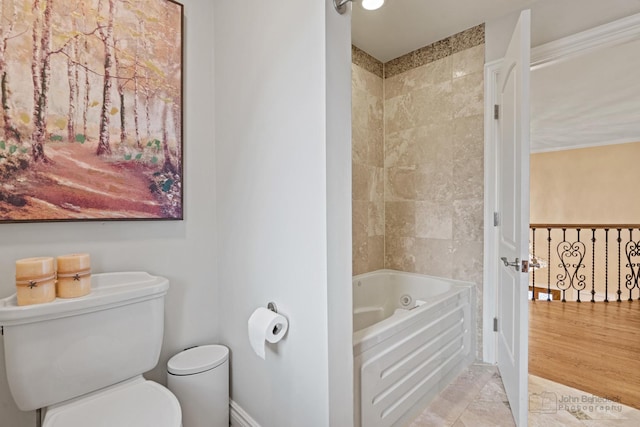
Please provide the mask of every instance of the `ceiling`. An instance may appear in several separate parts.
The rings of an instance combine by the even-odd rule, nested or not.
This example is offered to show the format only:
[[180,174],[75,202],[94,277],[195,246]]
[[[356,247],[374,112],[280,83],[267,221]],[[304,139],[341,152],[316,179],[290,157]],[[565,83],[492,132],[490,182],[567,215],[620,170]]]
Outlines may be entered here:
[[352,16],[352,40],[353,44],[381,61],[385,62],[471,27],[524,8],[536,1],[534,0],[387,0],[381,9],[373,11],[364,10],[358,1],[354,0]]
[[354,0],[352,11],[352,40],[353,44],[381,61],[385,62],[479,24],[495,22],[508,15],[529,7],[532,12],[532,47],[640,12],[640,0],[387,0],[380,9],[373,11],[364,10],[359,1]]
[[640,141],[640,85],[636,70],[640,69],[640,39],[624,44],[589,52],[548,66],[534,69],[531,73],[531,149],[535,152]]
[[[640,141],[640,84],[636,70],[640,69],[640,40],[611,48],[597,50],[533,70],[531,76],[531,147],[534,152],[627,142]],[[640,13],[640,0],[387,0],[384,6],[376,11],[365,11],[358,3],[354,3],[352,17],[352,42],[361,49],[384,62],[481,23],[487,23],[487,40],[490,28],[509,25],[509,16],[524,8],[530,8],[532,19],[532,46],[537,46],[635,14]]]

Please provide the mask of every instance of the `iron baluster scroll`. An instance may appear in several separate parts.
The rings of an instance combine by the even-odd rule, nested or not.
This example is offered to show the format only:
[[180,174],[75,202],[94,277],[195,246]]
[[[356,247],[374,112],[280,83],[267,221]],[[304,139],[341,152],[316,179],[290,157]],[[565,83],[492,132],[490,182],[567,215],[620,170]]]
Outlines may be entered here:
[[[626,287],[629,291],[629,296],[628,301],[633,301],[632,294],[633,289],[639,288],[640,270],[640,241],[633,241],[633,229],[629,229],[629,240],[625,247],[625,251],[628,262],[625,266],[630,269],[630,273],[626,274]],[[640,300],[640,295],[638,299]]]
[[[640,300],[640,225],[612,224],[530,224],[530,255],[537,265],[531,269],[529,285],[534,299],[544,299],[548,301],[579,302],[586,297],[591,302],[616,302]],[[547,260],[539,258],[537,252],[546,253]],[[547,298],[541,297],[540,292],[547,292]],[[546,272],[538,272],[534,270],[545,268]],[[539,227],[543,231],[535,233]],[[544,250],[539,252],[540,244]]]
[[[586,253],[586,247],[584,243],[580,241],[580,229],[577,229],[577,241],[571,242],[566,239],[566,227],[563,230],[563,241],[558,244],[557,251],[560,261],[559,267],[563,269],[563,273],[557,275],[557,286],[562,292],[562,301],[566,303],[566,290],[572,287],[577,291],[577,302],[580,302],[580,291],[586,289],[586,279],[585,275],[579,273],[580,269],[584,267],[583,261]],[[571,262],[574,258],[578,262]]]

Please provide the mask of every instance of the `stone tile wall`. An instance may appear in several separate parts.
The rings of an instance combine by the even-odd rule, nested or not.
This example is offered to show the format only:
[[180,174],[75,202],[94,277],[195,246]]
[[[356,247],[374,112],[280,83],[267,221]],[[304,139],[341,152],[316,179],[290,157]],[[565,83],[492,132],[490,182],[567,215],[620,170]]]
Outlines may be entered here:
[[354,47],[353,60],[353,275],[385,268],[471,281],[477,284],[478,351],[481,355],[483,254],[484,145],[484,26],[480,25],[383,64]]
[[[354,63],[352,67],[352,162],[353,256],[353,274],[355,275],[384,268],[384,165],[383,124],[383,92],[382,63],[354,47],[353,54]],[[378,68],[376,62],[380,63]]]
[[484,43],[385,79],[384,125],[385,157],[385,268],[476,282],[478,298],[476,302],[478,325],[477,331],[478,355],[482,354],[483,223],[484,208]]
[[387,268],[482,282],[483,202],[483,108],[484,26],[477,26],[383,64],[357,48],[353,47],[353,243],[353,272],[358,274],[382,268]]
[[472,281],[482,283],[483,213],[483,172],[484,45],[479,45],[385,79],[384,127],[385,155],[385,267],[406,271]]

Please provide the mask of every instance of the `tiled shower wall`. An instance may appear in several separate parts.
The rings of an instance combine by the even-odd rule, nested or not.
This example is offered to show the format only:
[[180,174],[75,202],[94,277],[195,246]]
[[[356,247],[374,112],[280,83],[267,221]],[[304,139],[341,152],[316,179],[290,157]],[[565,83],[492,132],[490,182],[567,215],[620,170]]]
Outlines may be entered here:
[[[484,26],[478,26],[383,64],[354,47],[353,54],[353,273],[358,274],[382,268],[387,268],[476,282],[478,286],[478,319],[481,320],[483,264],[484,112]],[[383,256],[380,251],[380,244],[384,244]]]
[[353,47],[353,58],[361,65],[352,64],[352,158],[353,260],[353,274],[355,275],[384,268],[384,238],[385,229],[384,206],[384,174],[383,91],[382,64],[358,49]]
[[483,220],[483,178],[484,50],[483,43],[384,79],[385,151],[385,267],[389,268],[457,279],[471,280],[478,283],[482,278]]

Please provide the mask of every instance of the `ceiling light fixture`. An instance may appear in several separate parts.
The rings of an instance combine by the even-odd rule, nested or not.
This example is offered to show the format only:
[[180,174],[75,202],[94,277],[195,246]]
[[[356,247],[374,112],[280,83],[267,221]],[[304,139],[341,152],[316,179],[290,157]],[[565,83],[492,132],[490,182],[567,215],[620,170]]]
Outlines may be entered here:
[[384,4],[384,0],[362,0],[362,6],[364,9],[371,10],[375,10],[379,8]]
[[[375,10],[379,8],[384,4],[384,0],[362,0],[362,8],[369,10]],[[338,13],[342,14],[346,11],[346,7],[347,3],[354,0],[334,0],[334,6]]]

